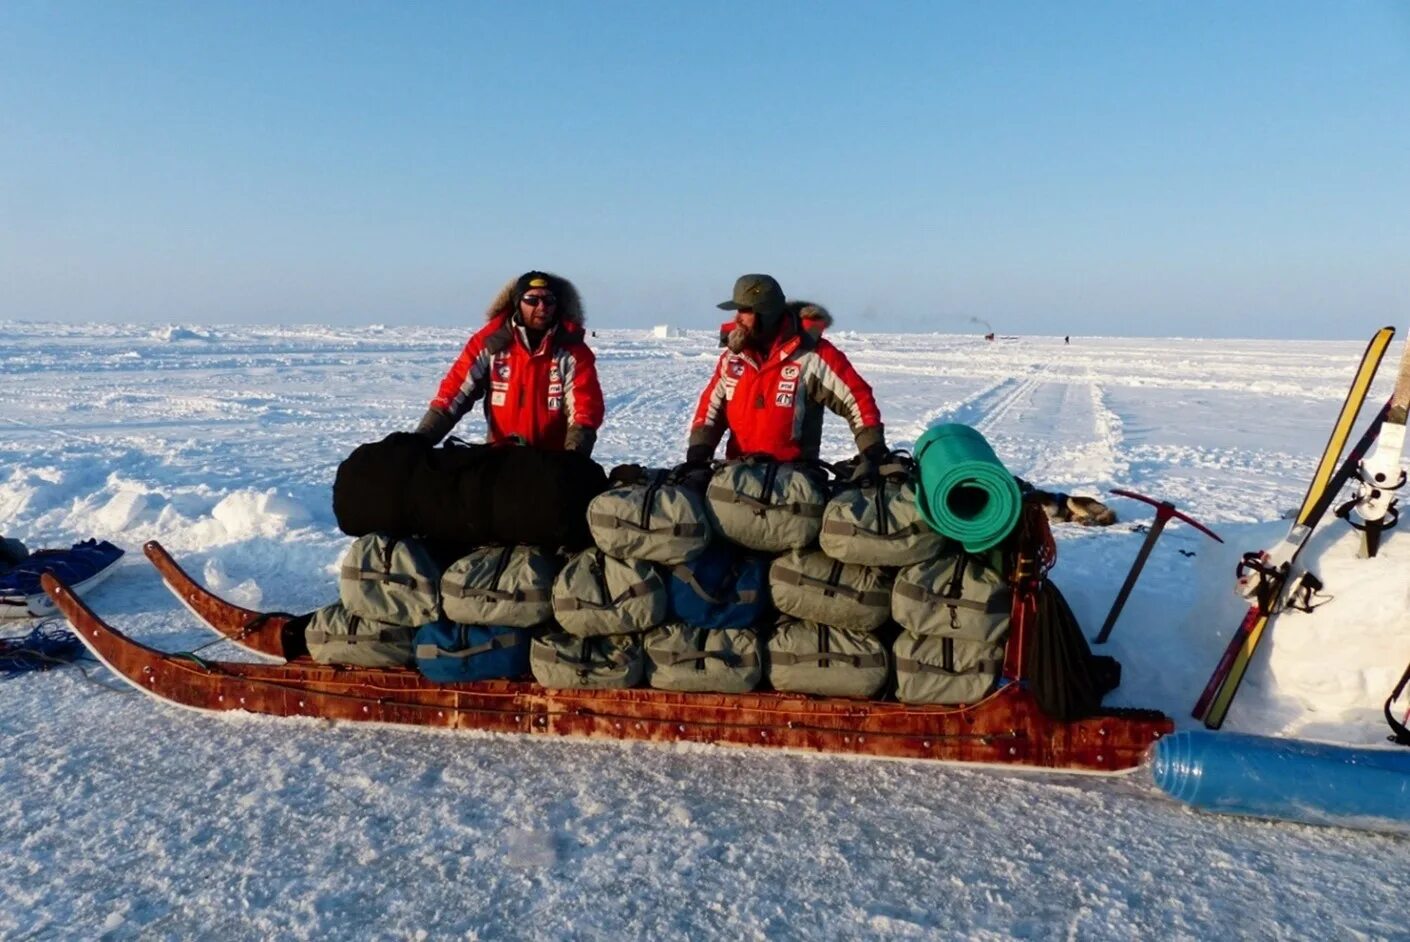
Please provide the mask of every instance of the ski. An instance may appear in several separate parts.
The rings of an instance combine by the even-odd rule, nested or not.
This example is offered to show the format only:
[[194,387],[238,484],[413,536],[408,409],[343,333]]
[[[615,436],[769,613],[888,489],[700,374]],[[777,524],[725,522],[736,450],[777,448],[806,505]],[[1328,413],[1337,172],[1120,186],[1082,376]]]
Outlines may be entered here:
[[1368,344],[1310,484],[1286,537],[1269,551],[1246,554],[1239,568],[1240,592],[1254,599],[1195,705],[1192,715],[1213,730],[1221,727],[1250,662],[1272,618],[1278,613],[1293,581],[1290,577],[1293,564],[1333,500],[1345,485],[1376,438],[1390,406],[1385,407],[1348,456],[1337,466],[1382,358],[1394,334],[1394,327],[1385,327],[1376,332]]
[[[1388,412],[1373,454],[1363,462],[1356,474],[1361,483],[1356,496],[1337,510],[1337,514],[1363,533],[1359,556],[1371,559],[1377,555],[1384,531],[1394,526],[1398,518],[1398,492],[1406,481],[1406,474],[1401,465],[1406,429],[1407,409],[1410,405],[1410,342],[1406,342]],[[1349,515],[1353,510],[1361,522],[1352,521]]]

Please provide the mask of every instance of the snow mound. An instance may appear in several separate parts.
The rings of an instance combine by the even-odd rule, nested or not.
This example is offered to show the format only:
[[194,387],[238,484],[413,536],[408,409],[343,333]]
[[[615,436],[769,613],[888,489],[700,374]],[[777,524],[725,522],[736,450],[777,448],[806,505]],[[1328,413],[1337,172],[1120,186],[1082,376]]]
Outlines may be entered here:
[[226,496],[210,510],[212,518],[223,526],[228,537],[238,540],[260,537],[276,537],[308,525],[312,518],[308,509],[288,495],[271,488],[263,491],[239,490]]
[[253,578],[237,581],[229,576],[218,558],[208,559],[203,568],[202,577],[204,583],[215,592],[234,604],[247,608],[256,610],[260,609],[263,601],[263,591]]
[[152,500],[150,495],[144,492],[132,490],[121,490],[112,497],[93,515],[97,522],[108,532],[121,532],[148,517],[152,507]]
[[169,343],[187,341],[211,342],[214,338],[209,333],[197,331],[190,328],[172,325],[151,331],[151,336],[155,339]]
[[[1390,531],[1376,559],[1359,559],[1360,534],[1335,519],[1313,535],[1293,571],[1311,570],[1326,586],[1313,600],[1311,613],[1287,608],[1269,624],[1228,715],[1225,728],[1244,732],[1359,744],[1380,744],[1384,739],[1383,703],[1410,657],[1410,542]],[[1201,683],[1213,669],[1249,604],[1233,592],[1235,566],[1243,550],[1256,546],[1272,547],[1287,532],[1286,520],[1247,527],[1217,551],[1207,552],[1197,570],[1196,602],[1179,634],[1189,644],[1184,657],[1197,663]]]

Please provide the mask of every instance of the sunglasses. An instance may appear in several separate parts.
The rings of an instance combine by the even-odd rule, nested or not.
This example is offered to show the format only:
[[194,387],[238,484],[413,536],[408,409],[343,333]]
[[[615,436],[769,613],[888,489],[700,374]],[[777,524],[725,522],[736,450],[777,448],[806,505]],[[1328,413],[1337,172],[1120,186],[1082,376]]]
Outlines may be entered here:
[[521,298],[521,303],[530,307],[536,307],[541,305],[547,307],[551,307],[556,306],[557,300],[553,295],[526,295]]

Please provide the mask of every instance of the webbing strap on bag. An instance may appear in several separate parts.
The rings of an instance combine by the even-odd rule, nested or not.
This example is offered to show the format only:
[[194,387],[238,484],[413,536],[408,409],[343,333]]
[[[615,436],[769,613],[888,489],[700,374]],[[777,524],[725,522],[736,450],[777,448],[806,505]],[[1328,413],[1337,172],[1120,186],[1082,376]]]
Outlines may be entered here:
[[577,598],[560,598],[554,601],[556,610],[566,612],[585,610],[602,611],[612,609],[633,598],[649,596],[655,593],[660,578],[654,574],[647,579],[634,584],[617,596],[599,603]]
[[[872,539],[880,539],[895,541],[907,539],[917,534],[933,532],[929,525],[920,520],[897,530],[884,532],[869,530],[848,522],[837,520],[825,520],[822,529],[823,533],[845,537],[862,536]],[[881,515],[878,521],[885,521],[886,517]]]
[[457,598],[483,598],[495,601],[512,602],[539,602],[551,600],[551,590],[544,589],[506,591],[463,584],[442,585],[442,593]]
[[348,580],[390,583],[414,587],[422,591],[429,592],[433,591],[434,584],[428,580],[405,574],[372,571],[350,566],[343,566],[340,571],[341,577]]
[[959,671],[909,658],[897,658],[896,663],[898,671],[913,673],[921,673],[948,676],[955,676],[987,674],[997,674],[1002,668],[1003,661],[999,660],[990,660],[980,661],[974,669],[967,671]]
[[882,652],[865,655],[851,655],[833,650],[816,652],[798,653],[771,651],[770,658],[771,662],[779,666],[837,661],[859,668],[886,666],[886,654]]
[[670,526],[653,528],[643,526],[636,522],[616,515],[597,512],[589,512],[589,523],[596,526],[617,527],[651,535],[661,534],[679,537],[699,537],[706,532],[704,523],[677,523]]
[[461,650],[449,651],[434,644],[424,644],[416,646],[415,655],[418,660],[430,660],[442,657],[460,659],[465,659],[495,650],[519,646],[525,642],[522,632],[515,631],[495,636],[488,642]]
[[607,657],[593,658],[588,647],[588,639],[582,639],[580,646],[580,654],[576,657],[568,655],[555,648],[552,652],[552,661],[573,666],[583,670],[605,666],[623,666],[631,661],[631,655],[625,650],[617,650]]
[[923,602],[934,601],[936,604],[951,608],[960,608],[974,611],[998,614],[1009,610],[1009,606],[1006,602],[998,608],[991,611],[994,597],[985,602],[934,595],[922,587],[911,583],[898,581],[893,590],[895,594],[912,601]]
[[[411,630],[404,627],[388,627],[369,633],[335,633],[317,629],[306,630],[306,642],[317,644],[323,644],[331,642],[344,642],[351,644],[406,641]],[[367,622],[359,620],[363,625]]]
[[707,497],[733,503],[737,503],[752,507],[759,516],[770,511],[784,511],[793,515],[808,517],[822,517],[825,508],[819,504],[791,502],[784,504],[773,504],[747,495],[741,494],[732,489],[718,485],[713,485],[708,488]]
[[704,661],[711,659],[717,659],[732,667],[753,667],[759,663],[757,655],[753,654],[742,654],[731,651],[705,651],[701,650],[675,656],[667,662],[667,666],[677,666],[697,662],[703,668]]
[[[728,604],[731,600],[727,598],[717,597],[706,590],[700,583],[692,570],[686,564],[672,568],[672,576],[688,586],[700,598],[713,605],[721,605]],[[758,596],[757,591],[745,589],[734,593],[734,601],[743,604],[751,604],[755,602]]]
[[778,567],[774,570],[773,577],[779,583],[799,587],[821,588],[831,595],[841,596],[866,606],[888,606],[891,593],[888,591],[855,589],[835,583],[828,579],[820,579],[786,568]]

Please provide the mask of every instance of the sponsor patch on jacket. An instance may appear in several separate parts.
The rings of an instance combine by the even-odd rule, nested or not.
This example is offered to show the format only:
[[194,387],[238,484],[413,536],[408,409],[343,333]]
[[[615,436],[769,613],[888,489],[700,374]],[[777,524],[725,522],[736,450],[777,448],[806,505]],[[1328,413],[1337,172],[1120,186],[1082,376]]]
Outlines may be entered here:
[[550,366],[549,379],[551,383],[557,383],[561,382],[561,372],[557,362]]
[[557,395],[561,395],[563,391],[563,386],[561,382],[551,382],[548,387],[548,393],[550,396]]
[[778,393],[775,398],[775,405],[781,407],[791,407],[794,403],[794,395],[787,393]]
[[738,378],[743,376],[745,371],[745,364],[742,358],[736,355],[731,357],[727,362],[726,369],[727,375],[734,378]]
[[491,396],[491,406],[504,406],[506,402],[506,392],[502,390],[495,390]]
[[781,372],[781,377],[785,380],[794,380],[798,379],[801,373],[801,367],[796,364],[790,364],[782,367]]
[[511,376],[511,363],[506,359],[497,361],[494,366],[495,376],[501,380],[509,380]]
[[562,407],[562,396],[550,396],[547,401],[547,408],[551,411],[560,411]]
[[777,390],[779,392],[794,392],[796,389],[796,381],[784,380],[778,383]]

